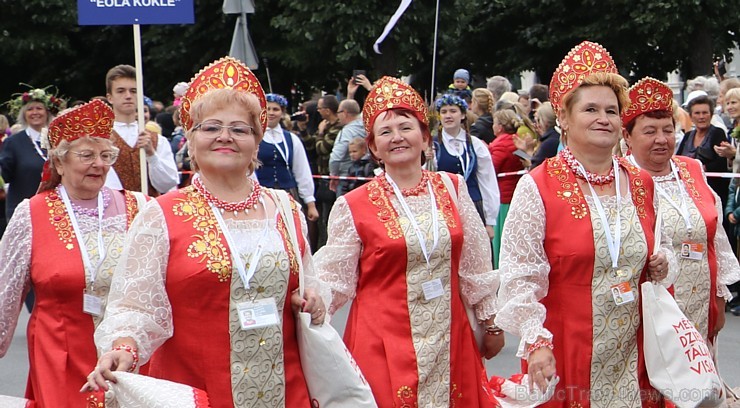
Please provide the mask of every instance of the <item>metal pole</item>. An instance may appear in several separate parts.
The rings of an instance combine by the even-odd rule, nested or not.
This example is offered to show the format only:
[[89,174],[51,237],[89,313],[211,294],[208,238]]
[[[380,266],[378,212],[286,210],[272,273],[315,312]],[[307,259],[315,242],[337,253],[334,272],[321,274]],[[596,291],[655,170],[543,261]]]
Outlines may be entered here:
[[267,58],[263,58],[263,60],[265,67],[268,80],[268,85],[270,94],[271,93],[273,93],[272,85],[271,80],[268,62],[268,60]]
[[[137,115],[138,131],[140,132],[144,131],[145,127],[144,119],[143,86],[142,58],[141,51],[141,40],[140,27],[137,23],[133,25],[135,60],[136,80],[137,98]],[[139,154],[140,156],[140,170],[141,192],[147,195],[148,191],[147,156],[144,148],[140,148]]]
[[437,0],[436,5],[435,21],[434,36],[433,48],[432,63],[431,82],[430,95],[430,104],[434,99],[436,94],[435,91],[435,80],[437,49],[437,44],[438,30],[439,18],[440,2],[441,1]]

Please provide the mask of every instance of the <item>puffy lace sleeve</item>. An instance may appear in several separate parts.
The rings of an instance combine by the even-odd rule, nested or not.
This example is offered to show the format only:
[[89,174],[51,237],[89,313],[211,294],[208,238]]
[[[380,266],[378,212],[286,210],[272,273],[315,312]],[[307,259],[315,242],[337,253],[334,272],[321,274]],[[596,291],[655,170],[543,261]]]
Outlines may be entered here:
[[0,357],[5,355],[11,343],[18,319],[24,295],[30,284],[30,270],[32,235],[32,227],[30,213],[30,204],[28,200],[24,200],[17,207],[0,242]]
[[334,204],[328,220],[328,241],[314,256],[314,260],[320,279],[328,284],[332,293],[332,302],[328,312],[332,314],[342,307],[348,300],[354,298],[358,280],[358,264],[362,248],[361,240],[356,230],[351,211],[344,197],[339,197]]
[[138,346],[141,364],[147,362],[155,350],[173,335],[172,310],[165,288],[165,278],[170,248],[168,233],[163,211],[156,199],[148,202],[132,224],[124,245],[123,255],[112,280],[105,317],[95,332],[95,343],[101,353],[109,351],[115,340],[124,337],[132,337]]
[[517,184],[502,233],[501,256],[499,273],[501,281],[498,297],[498,312],[495,322],[501,328],[522,338],[516,355],[523,358],[527,343],[532,344],[540,337],[552,340],[552,334],[543,326],[546,315],[546,307],[539,302],[547,293],[549,286],[548,278],[550,267],[544,247],[546,216],[542,198],[534,181],[530,175],[524,175]]
[[718,266],[716,296],[724,298],[728,303],[733,297],[727,286],[740,281],[740,266],[736,257],[733,252],[724,228],[722,226],[722,214],[721,201],[718,195],[712,190],[714,196],[716,209],[719,216],[716,232],[714,238],[714,242]]
[[[331,289],[328,283],[321,280],[318,276],[314,263],[310,248],[307,244],[302,257],[304,276],[304,283],[307,288],[311,288],[316,291],[318,295],[322,298],[323,302],[327,307],[331,304],[332,296]],[[297,211],[300,215],[300,231],[303,236],[304,242],[308,243],[307,233],[308,229],[305,217],[302,211]]]
[[498,273],[492,269],[491,258],[491,245],[480,217],[468,193],[467,186],[461,175],[457,175],[458,181],[458,209],[462,225],[464,238],[459,271],[462,296],[467,303],[475,306],[476,316],[479,320],[485,320],[496,313],[496,295],[499,285]]

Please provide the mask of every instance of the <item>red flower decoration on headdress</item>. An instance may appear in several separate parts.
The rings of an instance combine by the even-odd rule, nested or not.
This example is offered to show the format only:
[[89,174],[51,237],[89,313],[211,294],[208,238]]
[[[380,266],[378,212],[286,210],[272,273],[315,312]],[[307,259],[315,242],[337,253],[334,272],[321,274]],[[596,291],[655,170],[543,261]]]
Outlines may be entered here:
[[114,114],[111,108],[107,104],[97,99],[90,102],[72,109],[55,118],[50,124],[48,130],[48,137],[51,149],[57,147],[62,140],[71,142],[85,136],[105,138],[109,139],[113,128]]
[[575,47],[568,53],[555,71],[552,77],[549,89],[550,93],[550,100],[557,114],[561,107],[563,99],[565,95],[579,86],[586,77],[598,72],[618,74],[617,68],[612,58],[606,49],[599,44],[587,41],[585,41]]
[[240,90],[254,94],[258,99],[261,107],[260,120],[263,132],[267,126],[266,100],[264,91],[258,79],[245,64],[231,57],[224,57],[210,64],[193,77],[181,101],[180,109],[181,123],[186,130],[191,129],[194,125],[189,113],[192,105],[196,100],[211,90],[226,88]]
[[667,111],[673,114],[673,93],[669,86],[662,82],[650,77],[645,77],[632,86],[629,90],[630,105],[622,115],[622,124],[626,125],[637,117],[645,113],[656,111]]
[[398,79],[388,76],[384,76],[375,83],[369,93],[365,101],[362,115],[366,131],[368,134],[372,133],[373,125],[379,114],[391,109],[407,109],[413,112],[416,118],[422,123],[428,125],[428,109],[422,97],[412,87]]

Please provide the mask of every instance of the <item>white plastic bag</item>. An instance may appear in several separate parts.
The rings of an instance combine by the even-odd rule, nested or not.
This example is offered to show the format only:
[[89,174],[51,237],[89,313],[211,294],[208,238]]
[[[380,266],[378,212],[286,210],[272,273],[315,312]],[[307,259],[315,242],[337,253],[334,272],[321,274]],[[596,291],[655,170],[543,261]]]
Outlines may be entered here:
[[[322,325],[312,325],[310,313],[299,312],[296,318],[296,334],[302,368],[313,406],[324,408],[341,408],[345,407],[368,408],[377,408],[371,389],[354,359],[337,332],[329,323],[328,313]],[[297,251],[299,247],[295,226],[288,196],[284,191],[276,191],[276,195],[285,217],[288,231],[292,245]],[[299,293],[303,298],[304,288],[304,274],[302,264],[299,260]]]
[[648,282],[641,284],[642,302],[642,312],[644,335],[643,341],[646,366],[651,385],[659,391],[679,408],[710,407],[720,406],[724,401],[723,384],[719,377],[709,349],[701,335],[681,311],[670,293],[662,286]]

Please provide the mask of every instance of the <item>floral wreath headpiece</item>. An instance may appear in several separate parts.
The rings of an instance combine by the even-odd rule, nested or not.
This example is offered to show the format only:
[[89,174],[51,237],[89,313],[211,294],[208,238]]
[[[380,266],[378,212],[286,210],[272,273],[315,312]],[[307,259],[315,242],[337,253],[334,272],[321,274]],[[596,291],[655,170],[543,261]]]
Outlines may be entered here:
[[396,78],[388,76],[385,76],[376,81],[365,100],[362,115],[366,131],[368,135],[372,134],[375,121],[380,114],[388,110],[395,109],[406,109],[414,113],[417,120],[427,126],[429,125],[428,109],[422,97],[411,86]]
[[286,108],[288,106],[288,102],[286,98],[281,95],[277,94],[269,93],[266,96],[266,101],[269,102],[275,103],[282,107],[282,108]]
[[466,101],[460,97],[452,94],[445,94],[435,101],[435,107],[438,113],[443,106],[448,106],[453,105],[458,106],[465,113],[468,109],[468,105]]
[[211,63],[194,76],[181,100],[180,110],[182,126],[186,130],[190,130],[194,124],[190,115],[190,110],[193,103],[209,91],[216,89],[227,88],[254,94],[258,99],[261,111],[259,117],[260,122],[263,132],[267,126],[266,99],[264,91],[258,79],[248,67],[237,59],[227,56]]
[[607,50],[600,44],[588,41],[584,41],[572,49],[564,58],[553,74],[549,88],[550,92],[550,100],[555,111],[556,115],[562,107],[562,102],[566,94],[579,87],[586,77],[599,72],[606,73],[618,74],[617,68],[612,58]]
[[[33,88],[32,86],[22,83],[21,85],[27,86],[30,90],[20,93],[12,94],[13,99],[5,103],[9,108],[9,113],[15,117],[21,110],[23,106],[31,102],[41,102],[52,114],[56,114],[66,107],[67,101],[57,95],[57,89],[51,85],[43,88]],[[50,91],[54,89],[53,93]]]
[[625,110],[622,115],[622,125],[626,125],[639,116],[646,113],[656,111],[665,111],[673,113],[673,93],[670,87],[662,82],[650,77],[645,77],[633,85],[629,90],[630,105]]

